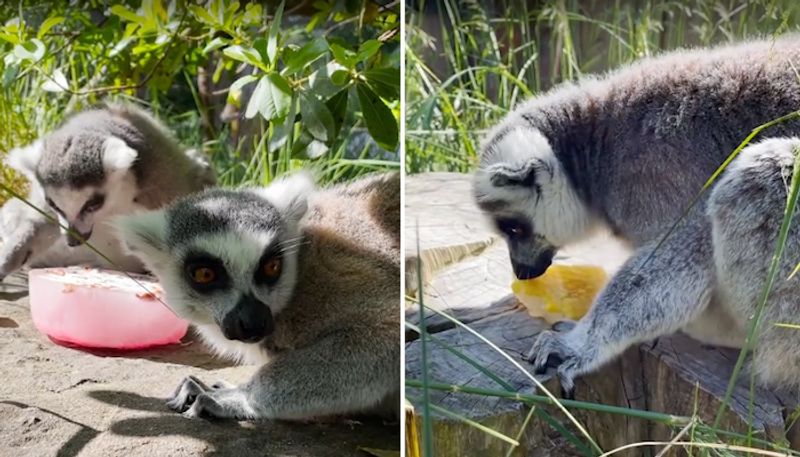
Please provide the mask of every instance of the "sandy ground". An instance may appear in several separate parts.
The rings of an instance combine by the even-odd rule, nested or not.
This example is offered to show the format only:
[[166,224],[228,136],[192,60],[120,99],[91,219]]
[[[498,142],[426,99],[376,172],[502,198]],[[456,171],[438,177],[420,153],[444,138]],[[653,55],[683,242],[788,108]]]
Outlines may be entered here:
[[0,285],[0,438],[0,456],[199,456],[369,456],[360,447],[398,451],[400,439],[399,424],[385,424],[381,419],[361,418],[355,420],[335,419],[325,423],[249,422],[189,420],[169,410],[164,400],[185,376],[193,374],[208,382],[224,379],[234,383],[246,380],[254,372],[254,367],[235,367],[210,356],[201,344],[188,335],[182,344],[147,351],[129,352],[93,352],[58,345],[36,330],[31,320],[24,289],[25,277],[15,276]]

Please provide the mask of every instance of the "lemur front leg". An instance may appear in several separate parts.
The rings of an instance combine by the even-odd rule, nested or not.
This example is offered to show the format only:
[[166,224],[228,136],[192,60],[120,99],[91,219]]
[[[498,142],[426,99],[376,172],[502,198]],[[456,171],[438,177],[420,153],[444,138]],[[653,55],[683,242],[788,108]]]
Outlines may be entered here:
[[[261,368],[249,382],[237,387],[218,383],[210,389],[197,379],[191,377],[184,380],[168,403],[170,407],[191,418],[274,419],[300,419],[358,412],[368,412],[399,391],[400,351],[398,329],[352,329],[329,335],[308,347],[279,354],[269,363]],[[393,335],[378,341],[376,333],[387,332]]]
[[548,367],[557,366],[557,375],[566,396],[572,396],[575,377],[591,372],[620,354],[631,345],[647,341],[679,330],[697,317],[708,305],[712,294],[713,280],[713,264],[710,225],[700,217],[690,221],[686,220],[654,253],[655,242],[638,250],[611,280],[598,297],[587,315],[565,332],[547,331],[541,332],[526,357],[534,366],[537,373],[544,373]]

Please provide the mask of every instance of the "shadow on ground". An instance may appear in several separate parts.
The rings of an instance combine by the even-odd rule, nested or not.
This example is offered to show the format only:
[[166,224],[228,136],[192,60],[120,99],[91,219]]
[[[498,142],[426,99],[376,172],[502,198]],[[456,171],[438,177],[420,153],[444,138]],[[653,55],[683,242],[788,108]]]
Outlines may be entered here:
[[234,456],[265,455],[322,456],[358,455],[358,448],[373,448],[399,450],[399,424],[386,422],[378,417],[362,417],[351,419],[337,418],[319,422],[299,422],[277,421],[242,422],[227,420],[188,419],[167,409],[164,399],[144,396],[129,392],[104,390],[93,390],[88,393],[92,398],[124,408],[156,413],[146,417],[131,418],[115,421],[108,430],[116,435],[142,437],[159,437],[174,435],[205,441],[209,446],[205,456]]

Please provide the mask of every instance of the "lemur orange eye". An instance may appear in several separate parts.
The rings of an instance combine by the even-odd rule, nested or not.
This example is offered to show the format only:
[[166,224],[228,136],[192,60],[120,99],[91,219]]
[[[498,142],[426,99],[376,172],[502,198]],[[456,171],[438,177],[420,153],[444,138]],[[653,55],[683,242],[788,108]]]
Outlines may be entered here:
[[199,284],[208,284],[216,279],[216,274],[211,268],[205,267],[199,267],[194,269],[192,273],[192,277],[195,282]]
[[263,273],[266,278],[275,278],[279,276],[281,272],[282,266],[282,262],[281,258],[277,257],[269,260],[262,265],[262,269]]

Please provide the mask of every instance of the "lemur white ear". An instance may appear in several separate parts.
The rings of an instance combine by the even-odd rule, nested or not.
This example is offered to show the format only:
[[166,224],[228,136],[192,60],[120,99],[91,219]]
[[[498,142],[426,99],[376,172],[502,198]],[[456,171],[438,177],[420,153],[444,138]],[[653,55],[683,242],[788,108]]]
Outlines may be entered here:
[[103,154],[103,164],[105,170],[110,171],[126,170],[131,167],[138,156],[137,151],[130,147],[121,139],[117,137],[111,136],[105,142]]
[[487,171],[490,175],[490,182],[495,187],[520,186],[528,188],[535,188],[537,177],[537,167],[535,161],[530,161],[519,167],[511,167],[507,164],[491,166]]
[[306,213],[308,206],[308,197],[315,189],[315,185],[312,175],[306,171],[295,173],[295,174],[277,179],[265,188],[257,189],[256,193],[266,199],[281,211],[288,220],[299,221]]
[[159,270],[169,261],[166,248],[166,241],[167,221],[165,211],[152,211],[115,217],[112,222],[124,249],[128,254],[138,257],[153,273]]
[[7,153],[5,164],[9,167],[21,173],[28,178],[31,182],[35,182],[35,171],[41,157],[43,149],[42,140],[38,140],[27,146],[13,149]]

